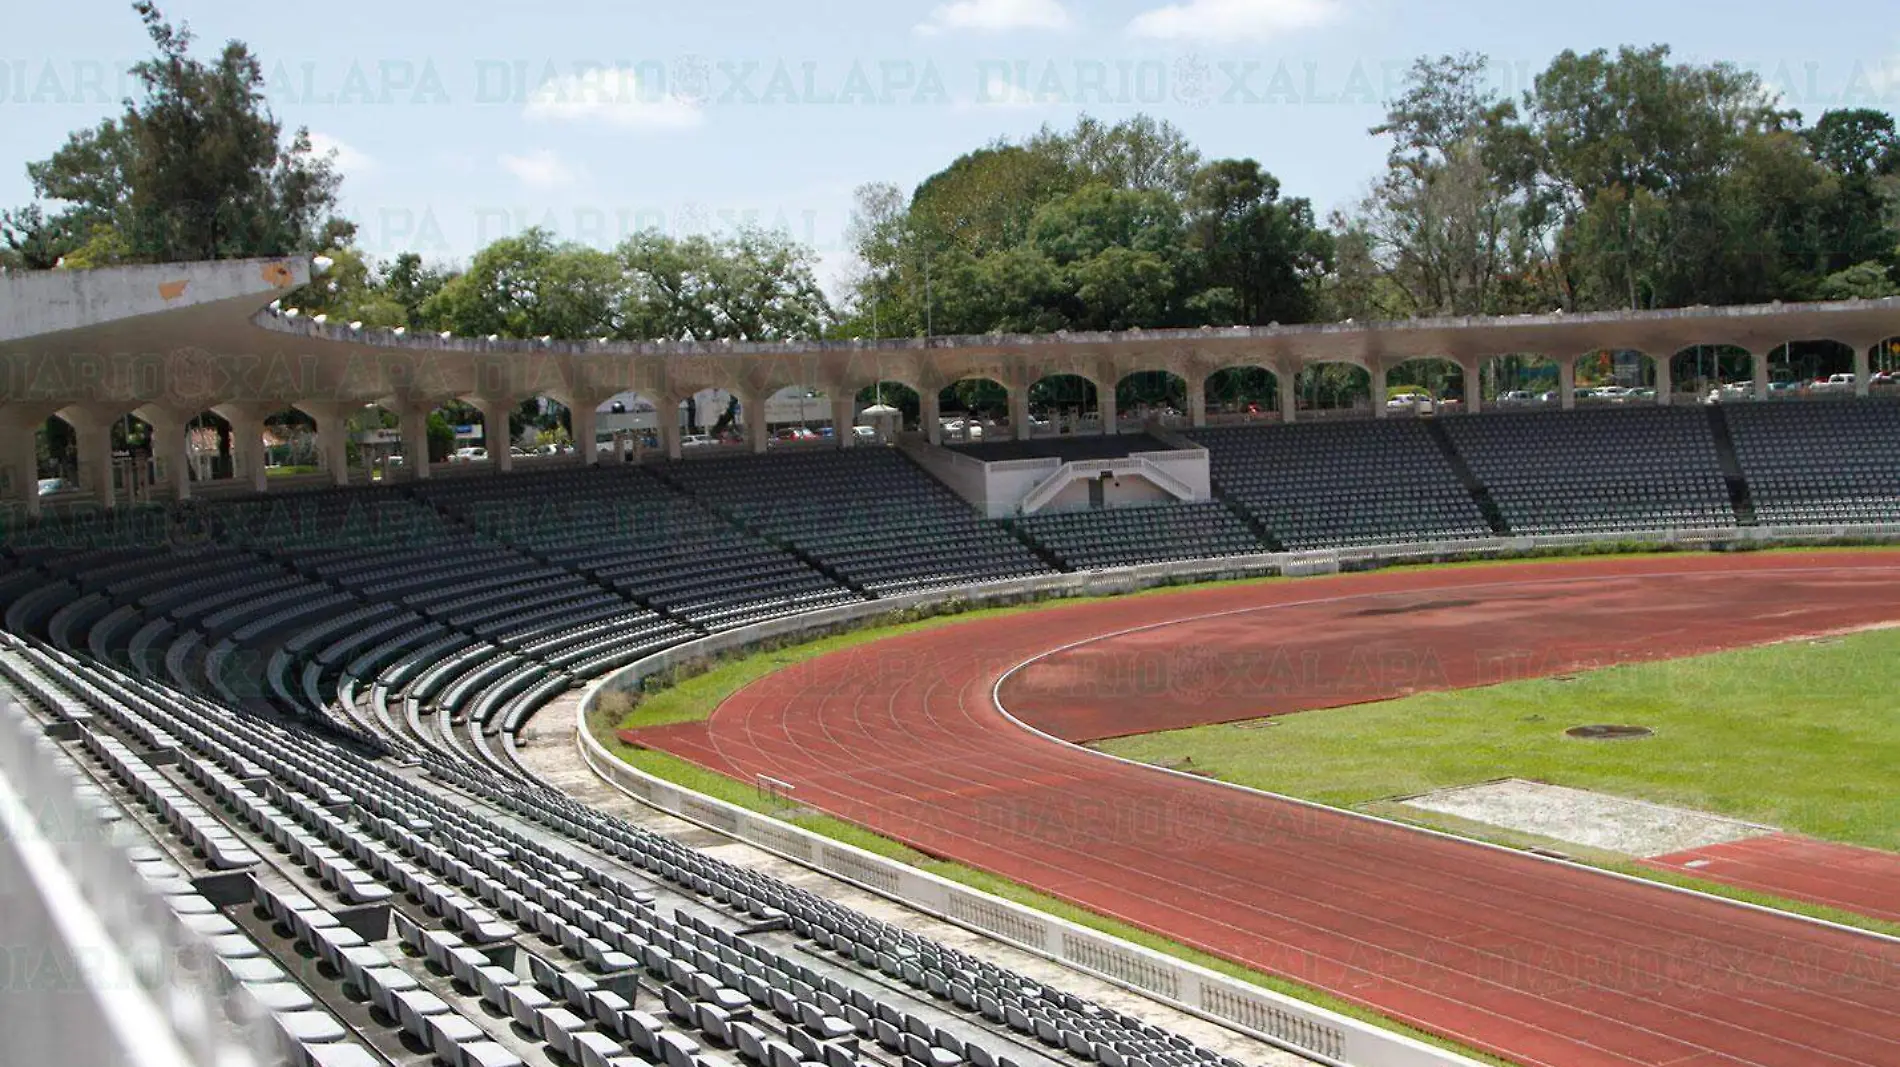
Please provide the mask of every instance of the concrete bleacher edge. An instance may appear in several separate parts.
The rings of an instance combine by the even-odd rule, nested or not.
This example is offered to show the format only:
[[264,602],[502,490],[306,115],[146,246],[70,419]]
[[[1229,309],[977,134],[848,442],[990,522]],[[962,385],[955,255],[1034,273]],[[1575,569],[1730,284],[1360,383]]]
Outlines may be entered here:
[[1204,1018],[1325,1062],[1361,1067],[1418,1067],[1472,1064],[1465,1057],[1002,899],[652,776],[615,758],[587,728],[587,719],[600,692],[633,690],[646,678],[679,665],[788,636],[814,636],[902,612],[949,605],[998,606],[1052,598],[1114,594],[1169,584],[1264,576],[1337,573],[1345,565],[1432,559],[1507,558],[1541,551],[1634,542],[1695,549],[1726,543],[1765,544],[1900,540],[1900,525],[1792,529],[1773,528],[1678,531],[1662,533],[1507,538],[1370,547],[1343,551],[1271,554],[1035,577],[850,604],[764,622],[689,642],[650,655],[591,685],[577,707],[576,737],[581,756],[598,777],[636,800],[936,916],[1129,988]]

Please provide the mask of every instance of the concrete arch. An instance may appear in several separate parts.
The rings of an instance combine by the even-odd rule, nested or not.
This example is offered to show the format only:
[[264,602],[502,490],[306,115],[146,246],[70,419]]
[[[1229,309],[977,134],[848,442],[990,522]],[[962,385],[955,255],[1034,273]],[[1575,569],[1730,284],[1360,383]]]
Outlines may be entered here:
[[1361,362],[1343,361],[1314,361],[1303,366],[1296,377],[1291,396],[1296,412],[1319,417],[1332,417],[1375,414],[1370,393],[1374,375]]
[[[1450,356],[1419,356],[1399,361],[1385,367],[1385,396],[1371,396],[1372,403],[1385,408],[1391,396],[1421,393],[1429,397],[1434,404],[1452,398],[1464,398],[1467,388],[1463,366]],[[1388,410],[1411,412],[1413,408],[1393,408]]]
[[969,373],[948,382],[938,389],[921,391],[919,418],[927,439],[935,445],[945,440],[967,442],[1005,434],[1004,428],[1013,411],[1014,397],[1005,378],[999,374]]
[[1535,406],[1557,407],[1561,402],[1564,379],[1560,362],[1541,352],[1520,351],[1500,354],[1486,361],[1484,369],[1489,379],[1485,393],[1487,400],[1507,409]]
[[1081,373],[1064,371],[1046,374],[1029,383],[1026,390],[1026,412],[1029,435],[1089,432],[1108,432],[1113,401],[1104,402],[1104,397],[1111,395],[1094,377]]
[[[1283,397],[1288,391],[1282,372],[1271,365],[1240,363],[1220,367],[1205,375],[1201,382],[1202,422],[1215,424],[1266,421],[1279,418]],[[1190,417],[1194,414],[1190,397]]]
[[1855,375],[1857,366],[1868,359],[1868,354],[1853,344],[1829,338],[1818,338],[1789,341],[1769,349],[1767,359],[1773,398],[1854,395],[1853,387],[1842,388],[1833,379],[1838,375]]
[[1166,425],[1179,425],[1186,420],[1189,406],[1189,382],[1187,377],[1168,367],[1128,371],[1120,377],[1113,390],[1115,408],[1120,422],[1138,425],[1152,418]]
[[1740,345],[1715,343],[1692,345],[1674,352],[1669,358],[1669,375],[1675,394],[1671,402],[1706,402],[1710,400],[1739,399],[1752,392],[1754,354]]
[[183,474],[185,482],[180,495],[196,491],[194,487],[208,487],[214,483],[229,484],[233,481],[236,449],[236,430],[229,419],[213,409],[204,409],[186,417],[183,428]]
[[884,378],[858,388],[854,398],[859,411],[881,403],[886,406],[896,408],[900,413],[900,426],[919,426],[922,409],[922,396],[919,390],[907,383],[894,379]]
[[1644,350],[1633,348],[1604,348],[1579,354],[1571,360],[1576,384],[1576,402],[1580,405],[1627,404],[1633,401],[1666,403],[1671,391],[1668,360],[1660,361]]

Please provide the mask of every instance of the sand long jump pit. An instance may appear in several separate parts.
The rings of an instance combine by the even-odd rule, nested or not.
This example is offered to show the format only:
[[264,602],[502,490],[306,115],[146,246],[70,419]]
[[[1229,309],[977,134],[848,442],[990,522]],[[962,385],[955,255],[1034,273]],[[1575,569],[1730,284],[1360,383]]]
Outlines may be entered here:
[[1404,806],[1589,848],[1642,858],[1659,856],[1774,834],[1778,829],[1708,813],[1553,784],[1513,778],[1440,790],[1400,800]]

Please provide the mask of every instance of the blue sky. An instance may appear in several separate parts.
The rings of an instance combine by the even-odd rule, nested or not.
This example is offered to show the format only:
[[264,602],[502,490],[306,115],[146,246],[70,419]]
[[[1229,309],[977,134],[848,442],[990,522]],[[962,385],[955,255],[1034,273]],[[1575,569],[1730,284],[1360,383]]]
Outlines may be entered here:
[[[1732,60],[1760,71],[1811,117],[1839,103],[1900,109],[1900,27],[1886,1],[1817,0],[1800,6],[1751,0],[1724,3],[1321,0],[980,0],[648,3],[571,0],[561,4],[337,1],[291,10],[225,0],[169,0],[165,14],[191,23],[205,55],[231,36],[246,40],[266,63],[272,106],[287,126],[307,125],[345,171],[345,211],[361,225],[360,244],[378,256],[413,248],[438,261],[459,261],[493,238],[538,223],[566,237],[609,246],[633,228],[702,233],[744,220],[784,228],[819,251],[828,283],[848,268],[845,235],[853,188],[878,179],[909,188],[965,150],[1089,113],[1111,120],[1145,111],[1176,123],[1210,156],[1254,156],[1323,212],[1355,201],[1379,169],[1385,146],[1367,134],[1413,57],[1469,49],[1493,56],[1500,86],[1515,93],[1559,50],[1667,42],[1684,58]],[[70,0],[14,6],[0,57],[0,205],[30,197],[22,164],[53,152],[68,131],[113,113],[129,87],[121,71],[148,51],[140,26],[124,0]]]

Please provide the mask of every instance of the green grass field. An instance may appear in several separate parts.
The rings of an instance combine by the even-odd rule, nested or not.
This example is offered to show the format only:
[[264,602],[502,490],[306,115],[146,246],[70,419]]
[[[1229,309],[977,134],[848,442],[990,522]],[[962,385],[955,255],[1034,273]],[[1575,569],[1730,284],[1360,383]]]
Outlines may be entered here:
[[[1189,757],[1195,770],[1221,779],[1345,807],[1366,808],[1388,799],[1504,777],[1527,778],[1734,816],[1837,841],[1900,850],[1900,800],[1893,769],[1900,766],[1900,709],[1896,709],[1894,673],[1900,669],[1900,629],[1811,641],[1798,641],[1689,659],[1603,669],[1573,676],[1511,683],[1286,716],[1265,729],[1210,726],[1103,742],[1098,748],[1132,759],[1167,765]],[[1564,728],[1591,723],[1630,723],[1654,728],[1654,738],[1604,743],[1566,738]]]

